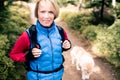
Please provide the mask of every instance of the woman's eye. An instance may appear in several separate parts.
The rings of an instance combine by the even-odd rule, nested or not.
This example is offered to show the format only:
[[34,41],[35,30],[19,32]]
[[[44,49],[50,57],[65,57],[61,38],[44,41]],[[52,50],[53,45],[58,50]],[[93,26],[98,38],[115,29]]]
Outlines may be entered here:
[[45,11],[40,11],[40,13],[45,13]]
[[49,13],[53,14],[53,11],[49,11]]

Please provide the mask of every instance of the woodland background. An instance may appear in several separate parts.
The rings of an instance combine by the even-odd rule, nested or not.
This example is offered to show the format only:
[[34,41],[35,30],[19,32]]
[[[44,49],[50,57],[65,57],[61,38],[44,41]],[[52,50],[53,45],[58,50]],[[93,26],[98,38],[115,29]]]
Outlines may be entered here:
[[[81,39],[89,44],[89,48],[91,49],[93,53],[99,57],[104,59],[116,67],[116,69],[120,70],[120,0],[56,0],[60,6],[60,8],[68,7],[71,8],[71,6],[74,6],[76,10],[75,12],[71,11],[62,11],[60,14],[60,19],[66,22],[71,29],[76,30],[76,32],[78,32]],[[25,76],[25,72],[24,63],[17,63],[12,61],[9,57],[9,53],[18,37],[20,36],[22,32],[26,30],[31,24],[30,23],[30,10],[28,4],[33,2],[33,3],[37,1],[38,0],[0,0],[0,80],[26,80]],[[116,74],[118,75],[117,78],[120,74],[120,73]]]

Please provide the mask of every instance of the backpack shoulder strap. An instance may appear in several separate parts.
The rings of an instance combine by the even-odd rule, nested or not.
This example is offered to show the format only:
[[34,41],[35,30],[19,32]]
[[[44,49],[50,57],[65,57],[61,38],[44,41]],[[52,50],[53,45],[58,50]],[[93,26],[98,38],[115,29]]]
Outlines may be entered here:
[[57,25],[58,30],[62,38],[62,42],[63,41],[65,40],[64,29],[60,26]]
[[[58,26],[57,27],[62,38],[62,42],[66,41],[65,40],[66,34],[65,36],[64,29],[62,27]],[[63,47],[62,51],[66,51],[70,49],[71,47],[67,49],[64,49]],[[70,40],[68,40],[71,46],[72,46]]]
[[[31,25],[31,27],[25,32],[27,32],[30,39],[30,46],[31,48],[36,47],[37,41],[37,36],[36,25]],[[62,38],[62,42],[63,41],[65,40],[64,29],[60,26],[57,25],[58,30]],[[37,46],[40,47],[40,46],[41,45]]]
[[32,48],[36,46],[37,40],[37,36],[36,25],[31,25],[30,28],[25,32],[27,32],[30,39],[30,48]]

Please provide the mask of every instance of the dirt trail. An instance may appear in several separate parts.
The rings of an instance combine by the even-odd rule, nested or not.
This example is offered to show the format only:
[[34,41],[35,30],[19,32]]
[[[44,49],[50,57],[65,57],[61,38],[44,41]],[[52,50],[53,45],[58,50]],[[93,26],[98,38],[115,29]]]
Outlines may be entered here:
[[[112,66],[100,59],[96,57],[94,57],[95,63],[99,70],[99,72],[94,73],[91,75],[90,80],[116,80],[113,73],[112,68]],[[69,52],[70,54],[70,50],[68,51],[63,53],[63,54],[65,58],[64,66],[65,68],[65,72],[63,76],[63,80],[81,80],[81,72],[77,70],[76,69],[75,64],[74,66],[71,62],[71,58]],[[71,40],[72,44],[72,47],[76,46],[74,45],[82,46],[84,49],[85,43],[81,42],[81,41],[78,36],[72,33],[76,32],[70,29],[69,28],[65,22],[61,21],[58,19],[56,22],[65,29],[68,35],[70,40]],[[33,5],[35,5],[30,3],[29,6],[30,6],[31,14],[31,23],[34,24],[36,19],[35,20],[34,15],[33,13],[34,9]],[[34,18],[34,22],[33,20]]]
[[[113,73],[112,68],[113,67],[109,64],[98,58],[93,56],[93,58],[94,58],[97,69],[99,69],[99,71],[96,71],[98,72],[92,74],[90,78],[90,80],[116,80]],[[74,66],[71,62],[71,58],[69,52],[70,54],[70,50],[68,51],[63,53],[65,58],[65,64],[64,62],[65,72],[63,78],[63,80],[81,80],[81,72],[77,70],[76,69],[75,64]],[[73,46],[72,47],[76,46],[74,45],[82,46],[84,48],[85,45],[86,47],[86,44],[82,42],[80,42],[80,40],[74,33],[75,31],[70,30],[65,22],[61,21],[57,21],[59,25],[60,25],[65,29],[68,34],[69,38],[71,41]]]

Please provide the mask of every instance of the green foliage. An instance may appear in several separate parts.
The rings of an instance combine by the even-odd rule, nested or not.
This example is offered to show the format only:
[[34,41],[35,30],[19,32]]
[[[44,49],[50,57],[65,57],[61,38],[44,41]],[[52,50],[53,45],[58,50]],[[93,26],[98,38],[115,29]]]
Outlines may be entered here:
[[69,4],[73,5],[77,5],[78,1],[79,0],[56,0],[59,5],[62,6],[67,6]]
[[104,57],[110,62],[116,66],[120,66],[119,62],[120,60],[120,53],[118,49],[120,45],[120,40],[119,42],[120,36],[120,28],[119,30],[120,26],[119,23],[120,25],[120,20],[117,21],[111,26],[105,29],[100,30],[102,31],[98,30],[97,32],[97,36],[96,39],[93,43],[93,50],[95,53],[97,49],[97,53],[102,55]]
[[[81,20],[80,16],[81,17],[80,15],[74,15],[74,17],[71,17],[70,20],[69,19],[67,23],[72,26],[70,26],[70,27],[76,30],[81,28],[80,18]],[[77,21],[78,24],[76,24]]]
[[11,69],[11,72],[8,72],[9,76],[8,74],[7,80],[14,80],[12,79],[19,80],[27,80],[26,77],[26,71],[23,65],[25,64],[22,63],[14,63],[14,68]]
[[[103,0],[93,0],[95,1],[87,2],[87,3],[85,7],[86,8],[94,8],[92,7],[100,8]],[[104,3],[105,7],[111,7],[112,5],[111,6],[112,0],[104,0]]]
[[61,19],[67,22],[67,23],[72,29],[77,30],[84,28],[85,27],[81,27],[84,26],[88,25],[92,18],[91,18],[90,14],[83,14],[79,13],[75,12],[77,13],[73,12],[63,12],[61,15]]
[[65,1],[63,0],[57,0],[57,2],[59,5],[60,6],[66,6]]
[[[120,37],[120,21],[119,19],[115,21],[114,22],[112,25],[108,24],[106,24],[106,22],[109,23],[112,21],[108,21],[113,19],[113,17],[109,17],[109,20],[105,19],[106,21],[95,24],[93,24],[94,19],[95,20],[97,21],[97,20],[94,15],[90,14],[87,14],[83,13],[85,14],[75,13],[67,12],[63,12],[60,17],[62,17],[61,19],[65,21],[72,29],[79,31],[81,35],[84,35],[85,39],[90,41],[91,45],[92,43],[92,48],[91,48],[94,53],[100,57],[103,57],[111,63],[115,65],[116,67],[120,67],[120,40],[119,41]],[[105,17],[107,17],[108,18],[106,14]]]
[[[70,20],[72,16],[74,16],[75,13],[69,12],[69,11],[68,12],[62,12],[62,14],[60,15],[61,20],[68,22],[68,20]],[[70,13],[70,14],[69,14]],[[69,14],[69,15],[68,14]]]
[[113,47],[114,51],[112,49],[111,51],[110,55],[111,53],[110,60],[111,62],[117,66],[120,66],[120,62],[119,64],[120,58],[120,48],[119,50],[120,46],[120,39],[119,41],[120,37],[120,27],[119,23],[120,25],[120,20],[116,20],[116,21],[113,25],[108,28],[109,34],[110,32],[113,37],[112,44],[108,43]]
[[[76,29],[79,29],[80,28],[80,25],[79,24],[78,25],[75,22],[73,18],[76,18],[76,16],[77,14],[73,12],[73,13],[68,11],[68,12],[62,12],[62,13],[60,17],[61,17],[61,20],[66,21],[68,23],[68,25],[70,25],[70,27],[76,30]],[[79,22],[79,20],[76,20],[77,22]],[[72,23],[72,25],[71,24]],[[70,14],[69,13],[70,13]],[[69,14],[69,15],[68,14]],[[74,26],[73,26],[74,25]]]
[[92,41],[96,39],[97,33],[95,32],[96,30],[96,26],[89,26],[85,27],[85,28],[82,33],[82,35],[83,33],[87,40],[88,40]]
[[87,1],[85,8],[91,8],[95,7],[99,8],[101,6],[100,1],[102,0],[96,0],[92,2],[89,2]]
[[25,31],[26,28],[29,27],[30,18],[29,15],[29,9],[27,3],[22,3],[21,5],[21,1],[20,3],[16,3],[8,7],[7,7],[0,12],[0,45],[1,43],[0,48],[0,80],[23,80],[22,77],[25,77],[25,71],[23,65],[24,64],[17,64],[12,61],[9,57],[9,53],[18,37],[20,36],[23,31]]
[[9,68],[13,68],[14,66],[13,67],[13,63],[7,56],[7,51],[5,50],[8,50],[10,46],[9,41],[7,38],[7,35],[0,35],[0,45],[1,43],[0,48],[0,77],[1,75],[0,79],[5,80],[8,78],[5,76],[8,76],[8,70]]
[[10,41],[7,39],[7,35],[0,35],[0,50],[5,50],[7,46],[7,50],[9,48],[9,44],[6,44]]
[[108,12],[106,11],[108,10],[104,11],[103,15],[104,13],[103,18],[101,21],[100,14],[100,10],[97,11],[93,11],[91,14],[91,16],[92,18],[90,23],[94,25],[105,24],[109,26],[113,24],[115,20],[115,18],[113,14]]
[[120,3],[117,3],[116,8],[115,6],[114,11],[116,13],[114,13],[117,19],[120,19]]

